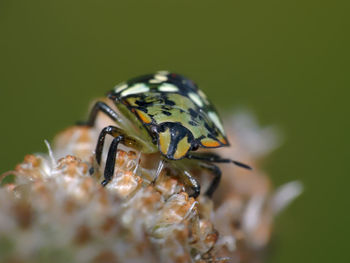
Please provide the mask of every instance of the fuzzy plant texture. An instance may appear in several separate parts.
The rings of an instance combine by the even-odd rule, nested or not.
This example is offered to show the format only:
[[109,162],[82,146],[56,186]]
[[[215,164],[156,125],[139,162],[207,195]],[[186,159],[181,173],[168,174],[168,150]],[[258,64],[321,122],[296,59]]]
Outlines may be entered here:
[[[251,114],[240,112],[226,119],[228,136],[233,146],[216,150],[222,155],[246,162],[254,167],[253,172],[227,164],[219,166],[223,171],[222,181],[212,200],[202,195],[195,199],[189,197],[178,171],[163,163],[159,155],[147,156],[129,148],[118,149],[114,178],[105,188],[101,186],[104,162],[100,168],[96,165],[93,153],[99,131],[106,124],[103,119],[93,128],[74,126],[67,129],[57,135],[51,147],[47,141],[48,154],[33,154],[25,156],[24,161],[13,170],[1,175],[2,184],[0,190],[0,262],[135,262],[263,262],[267,244],[270,239],[274,217],[302,192],[302,185],[298,182],[290,182],[274,190],[268,177],[259,168],[261,161],[279,145],[279,137],[273,127],[259,128]],[[211,175],[204,171],[197,171],[196,176],[201,182],[203,190],[208,185]],[[89,172],[92,166],[95,171],[92,176]],[[156,173],[158,177],[156,182],[152,183]]]

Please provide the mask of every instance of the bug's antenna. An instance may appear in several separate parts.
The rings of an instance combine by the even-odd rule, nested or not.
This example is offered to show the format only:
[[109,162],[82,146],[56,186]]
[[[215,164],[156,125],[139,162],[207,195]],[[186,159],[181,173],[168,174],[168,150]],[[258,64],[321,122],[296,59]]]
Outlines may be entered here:
[[254,169],[250,166],[246,164],[233,160],[231,160],[234,165],[235,163],[235,165],[245,169],[252,170]]
[[250,166],[241,162],[230,159],[226,159],[218,157],[219,158],[212,158],[211,160],[212,162],[221,163],[230,163],[230,162],[234,164],[239,167],[249,170],[253,170],[254,169]]
[[250,170],[253,170],[252,167],[246,164],[242,163],[238,161],[232,160],[233,159],[222,158],[218,155],[213,153],[208,153],[210,154],[188,154],[186,158],[199,160],[217,163],[232,163],[242,168]]

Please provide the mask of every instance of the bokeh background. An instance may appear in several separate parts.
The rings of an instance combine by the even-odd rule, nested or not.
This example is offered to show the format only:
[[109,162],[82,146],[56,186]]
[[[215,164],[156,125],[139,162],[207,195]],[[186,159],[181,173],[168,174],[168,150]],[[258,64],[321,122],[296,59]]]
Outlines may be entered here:
[[88,106],[92,99],[103,95],[117,83],[137,75],[165,69],[185,74],[197,82],[222,112],[243,106],[253,111],[262,125],[276,124],[284,134],[285,142],[267,161],[264,168],[270,174],[275,186],[299,178],[305,185],[305,193],[277,219],[272,252],[266,262],[349,262],[349,200],[350,174],[346,165],[349,154],[349,83],[349,8],[344,1],[301,0],[291,1],[266,0],[196,1],[181,0],[173,1],[61,0],[57,1],[37,0],[0,0],[0,128],[1,151],[0,172],[11,169],[28,153],[46,151],[43,140],[52,138],[59,131],[86,116]]

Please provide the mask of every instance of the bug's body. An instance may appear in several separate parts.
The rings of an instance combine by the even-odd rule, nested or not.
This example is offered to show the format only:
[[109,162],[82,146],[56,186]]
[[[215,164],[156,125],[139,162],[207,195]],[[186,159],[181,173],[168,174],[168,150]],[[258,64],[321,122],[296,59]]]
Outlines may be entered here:
[[208,148],[224,146],[228,144],[227,140],[225,137],[221,122],[213,106],[208,101],[203,92],[199,90],[193,82],[179,75],[164,72],[153,75],[146,75],[121,84],[107,95],[115,101],[117,107],[122,103],[133,113],[137,116],[152,138],[157,143],[159,151],[169,159],[176,160],[184,158],[188,151],[202,147]]
[[[193,154],[199,147],[208,148],[216,148],[228,145],[221,121],[214,107],[208,100],[205,94],[190,80],[180,75],[164,72],[159,72],[155,74],[145,75],[120,84],[108,93],[108,98],[114,102],[120,113],[118,114],[105,104],[101,102],[96,103],[91,113],[87,125],[93,126],[98,112],[102,111],[115,121],[119,127],[109,126],[101,131],[96,148],[96,161],[100,164],[102,151],[106,134],[110,134],[115,138],[110,147],[105,168],[103,185],[107,184],[113,176],[117,147],[120,142],[136,148],[145,153],[160,152],[166,160],[197,159],[198,165],[213,172],[215,177],[206,194],[210,197],[219,183],[221,172],[212,162],[232,162],[244,168],[250,167],[230,159],[225,159],[213,154],[205,155]],[[193,197],[199,195],[200,187],[196,180],[185,170],[184,175],[194,191]]]

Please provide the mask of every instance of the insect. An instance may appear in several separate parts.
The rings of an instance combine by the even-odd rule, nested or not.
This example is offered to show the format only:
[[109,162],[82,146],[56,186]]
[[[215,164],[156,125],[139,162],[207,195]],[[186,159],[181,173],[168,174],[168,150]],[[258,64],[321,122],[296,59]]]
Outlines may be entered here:
[[[114,173],[116,155],[119,143],[136,149],[144,153],[153,153],[160,152],[164,161],[175,161],[180,162],[184,159],[193,160],[197,166],[209,170],[215,176],[205,194],[211,198],[221,179],[221,170],[213,163],[231,163],[247,169],[251,169],[248,165],[229,159],[222,158],[216,154],[194,152],[200,148],[215,148],[229,145],[220,119],[214,107],[203,92],[197,86],[194,82],[183,76],[165,71],[161,71],[156,73],[142,76],[131,79],[118,85],[106,95],[116,105],[117,111],[100,101],[93,106],[86,124],[90,127],[94,126],[98,113],[102,112],[108,116],[115,122],[117,126],[107,126],[100,132],[95,151],[96,163],[100,165],[106,134],[115,137],[109,147],[104,173],[104,179],[101,184],[105,186],[111,180]],[[183,176],[188,185],[193,191],[192,195],[195,199],[200,193],[200,183],[186,170]]]

